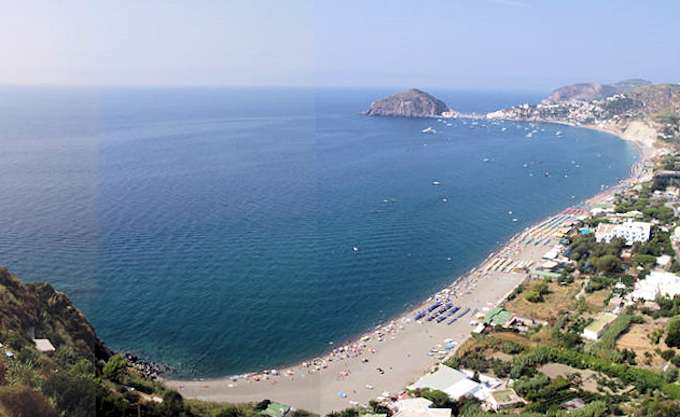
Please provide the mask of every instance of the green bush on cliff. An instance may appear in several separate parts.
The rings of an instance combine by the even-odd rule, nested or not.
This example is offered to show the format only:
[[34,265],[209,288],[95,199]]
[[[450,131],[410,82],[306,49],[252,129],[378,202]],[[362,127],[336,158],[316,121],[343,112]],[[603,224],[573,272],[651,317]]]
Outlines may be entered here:
[[127,362],[124,358],[119,355],[114,355],[107,361],[103,368],[103,377],[110,380],[115,382],[122,383],[127,373]]

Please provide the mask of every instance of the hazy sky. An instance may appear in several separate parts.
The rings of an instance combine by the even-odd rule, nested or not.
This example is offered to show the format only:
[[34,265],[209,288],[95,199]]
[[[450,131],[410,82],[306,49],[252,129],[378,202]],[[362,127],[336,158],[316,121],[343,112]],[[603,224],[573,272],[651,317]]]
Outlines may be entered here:
[[507,89],[548,89],[565,83],[594,80],[606,82],[633,77],[672,82],[680,82],[680,1],[549,1],[527,0],[312,1],[214,0],[171,1],[133,0],[101,1],[52,0],[38,1],[0,0],[0,83],[4,84],[243,85],[400,86]]

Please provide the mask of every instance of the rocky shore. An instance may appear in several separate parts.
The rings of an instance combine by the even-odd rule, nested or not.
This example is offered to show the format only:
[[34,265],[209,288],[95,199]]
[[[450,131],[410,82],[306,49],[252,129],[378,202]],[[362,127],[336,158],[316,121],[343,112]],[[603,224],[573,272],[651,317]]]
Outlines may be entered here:
[[155,380],[171,374],[175,372],[175,369],[165,364],[157,362],[145,360],[134,354],[127,352],[120,353],[127,361],[130,366],[134,368],[147,379]]

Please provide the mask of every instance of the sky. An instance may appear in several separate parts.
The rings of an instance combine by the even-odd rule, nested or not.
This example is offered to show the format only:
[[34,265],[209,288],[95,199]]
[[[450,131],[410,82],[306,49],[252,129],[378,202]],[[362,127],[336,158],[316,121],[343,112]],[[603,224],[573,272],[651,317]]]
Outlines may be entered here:
[[0,0],[0,84],[118,85],[326,86],[349,87],[428,87],[466,89],[542,90],[570,83],[591,81],[612,82],[637,76],[657,82],[680,82],[680,1],[667,1],[433,0],[405,1],[391,0],[347,1],[297,0],[221,0],[164,1],[156,0],[123,0],[100,2],[77,0]]

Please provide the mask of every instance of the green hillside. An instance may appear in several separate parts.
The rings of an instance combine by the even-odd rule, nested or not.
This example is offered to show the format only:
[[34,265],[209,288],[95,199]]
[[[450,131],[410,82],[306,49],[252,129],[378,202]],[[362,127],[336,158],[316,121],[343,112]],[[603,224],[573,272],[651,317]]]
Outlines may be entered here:
[[[4,268],[0,268],[0,417],[51,417],[132,416],[163,417],[177,416],[214,417],[220,416],[241,417],[259,416],[268,403],[234,405],[210,403],[184,399],[176,392],[166,389],[161,383],[145,378],[121,356],[115,355],[97,338],[94,328],[64,294],[57,291],[48,284],[24,284]],[[48,339],[55,351],[40,351],[34,339]],[[299,417],[309,414],[297,410],[293,415]]]

